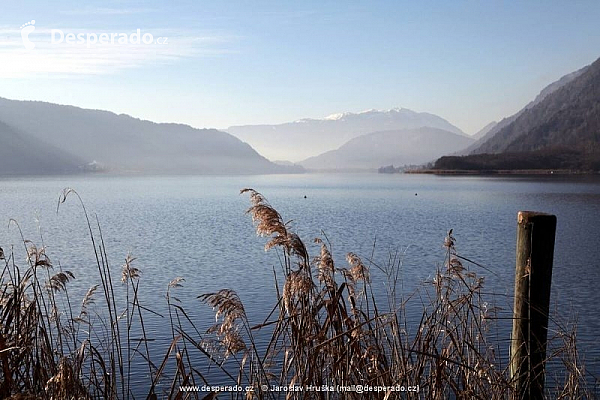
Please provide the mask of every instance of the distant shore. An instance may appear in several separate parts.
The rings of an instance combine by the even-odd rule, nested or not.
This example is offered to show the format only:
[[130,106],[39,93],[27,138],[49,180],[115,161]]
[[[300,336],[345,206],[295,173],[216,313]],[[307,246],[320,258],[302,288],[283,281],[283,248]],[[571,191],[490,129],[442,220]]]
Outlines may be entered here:
[[446,175],[595,175],[599,173],[595,171],[569,170],[553,169],[538,169],[532,170],[528,169],[522,170],[464,170],[431,169],[414,169],[412,170],[405,170],[404,173],[413,174],[423,174]]

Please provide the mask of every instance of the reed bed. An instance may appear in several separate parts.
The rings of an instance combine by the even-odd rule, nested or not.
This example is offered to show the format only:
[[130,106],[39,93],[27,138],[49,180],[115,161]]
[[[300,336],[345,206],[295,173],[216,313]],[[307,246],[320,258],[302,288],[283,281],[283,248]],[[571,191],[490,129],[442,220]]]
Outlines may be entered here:
[[[240,191],[251,198],[249,211],[258,234],[267,238],[265,250],[279,251],[281,263],[273,278],[273,307],[262,321],[250,321],[238,294],[230,288],[198,295],[198,300],[213,308],[217,322],[205,331],[185,308],[196,306],[182,303],[175,294],[186,281],[178,276],[169,283],[165,294],[170,344],[159,354],[152,354],[145,322],[149,314],[158,315],[139,301],[140,272],[133,257],[128,254],[119,272],[109,263],[99,222],[91,220],[78,193],[66,188],[59,199],[58,207],[72,196],[80,203],[94,250],[99,283],[89,288],[83,300],[71,298],[68,288],[75,275],[52,263],[44,248],[22,237],[27,263],[20,267],[12,251],[0,251],[3,267],[0,279],[0,398],[27,399],[126,399],[141,391],[133,385],[134,363],[143,360],[148,378],[143,390],[147,399],[163,398],[316,399],[406,398],[507,399],[513,395],[509,372],[500,354],[503,350],[494,332],[497,309],[487,301],[484,290],[485,280],[474,272],[471,261],[457,254],[452,229],[444,240],[444,262],[418,292],[408,295],[402,291],[401,260],[392,256],[384,266],[350,253],[341,267],[335,263],[327,237],[314,239],[317,254],[311,258],[306,245],[262,195],[251,188]],[[595,387],[591,387],[577,350],[576,331],[572,325],[556,323],[559,328],[549,342],[548,362],[562,366],[563,372],[547,386],[547,398],[595,399]],[[406,310],[408,301],[420,301],[423,310],[419,321],[408,321]],[[217,386],[206,378],[209,367],[223,377]],[[385,285],[372,286],[372,273],[385,277]],[[258,345],[257,337],[268,337],[267,344]]]

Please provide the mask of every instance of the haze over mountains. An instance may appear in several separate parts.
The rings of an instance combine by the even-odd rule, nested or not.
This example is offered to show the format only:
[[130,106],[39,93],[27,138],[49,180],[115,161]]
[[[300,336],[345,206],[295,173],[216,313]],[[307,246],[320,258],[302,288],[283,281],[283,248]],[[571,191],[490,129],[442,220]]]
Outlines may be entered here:
[[531,151],[550,146],[565,146],[591,150],[590,146],[597,148],[599,144],[600,92],[600,60],[590,66],[567,76],[555,83],[555,87],[547,87],[534,101],[532,105],[528,107],[509,125],[505,127],[478,148],[474,153],[495,153],[513,151]]
[[185,174],[189,173],[212,174],[225,174],[274,173],[298,171],[298,168],[275,165],[260,155],[247,144],[227,133],[213,129],[196,129],[182,124],[160,124],[108,112],[34,101],[17,101],[0,98],[0,141],[3,149],[0,158],[0,174],[33,174],[67,172],[74,172],[87,163],[95,162],[111,171],[129,173]]
[[39,140],[0,121],[0,175],[15,175],[62,174],[77,171],[79,166],[84,165],[84,161],[53,146],[41,143]]
[[536,168],[600,170],[600,58],[591,65],[564,77],[548,87],[529,105],[518,113],[500,123],[487,134],[492,136],[475,146],[467,157],[444,157],[436,162],[436,167],[443,169],[529,169]]
[[319,170],[355,170],[376,169],[382,166],[393,165],[398,166],[422,164],[433,161],[441,156],[464,148],[475,141],[469,137],[440,129],[429,127],[421,127],[412,129],[389,130],[362,135],[350,140],[339,148],[305,160],[299,163],[305,168]]
[[285,124],[230,127],[228,133],[213,129],[196,129],[186,125],[156,123],[110,112],[32,101],[17,101],[0,98],[0,175],[41,174],[60,174],[101,167],[105,170],[120,173],[175,174],[255,174],[301,172],[303,168],[287,161],[270,162],[263,154],[274,160],[292,160],[309,169],[322,170],[372,170],[391,164],[398,166],[428,163],[446,154],[471,154],[467,157],[445,156],[437,161],[435,167],[441,169],[585,169],[600,170],[600,59],[590,65],[567,75],[543,89],[536,98],[516,114],[489,124],[472,137],[466,135],[458,128],[439,116],[398,108],[385,111],[369,110],[364,112],[335,114],[323,119],[305,119]]
[[[110,112],[34,101],[17,101],[0,98],[0,142],[2,146],[0,162],[0,175],[65,173],[99,169],[119,173],[178,174],[255,174],[301,172],[303,167],[284,161],[270,162],[247,144],[230,134],[213,129],[197,129],[181,124],[160,124]],[[289,150],[300,154],[296,143],[305,143],[307,149],[349,138],[340,148],[323,155],[316,153],[304,163],[311,169],[375,169],[383,164],[391,163],[402,165],[428,162],[448,152],[462,148],[473,142],[462,131],[440,117],[427,113],[418,113],[405,109],[394,109],[387,111],[371,111],[333,115],[323,120],[305,119],[297,122],[272,127],[272,135],[281,137],[276,143],[289,146]]]
[[465,135],[461,130],[444,119],[436,115],[423,112],[416,112],[402,108],[397,108],[386,111],[370,110],[358,113],[347,113],[334,114],[322,119],[303,119],[293,122],[276,125],[257,125],[233,126],[227,129],[228,132],[249,143],[260,153],[270,159],[285,159],[296,162],[315,156],[328,151],[337,149],[350,140],[365,134],[381,131],[411,129],[423,127],[428,127],[442,129],[460,135]]
[[498,121],[492,121],[492,122],[488,124],[474,134],[472,136],[473,139],[478,140],[485,136],[493,129],[498,125]]
[[473,136],[477,141],[470,146],[456,153],[456,155],[460,155],[477,154],[486,151],[481,151],[482,145],[491,138],[495,136],[498,132],[512,123],[523,113],[527,110],[535,106],[545,99],[546,97],[570,82],[585,72],[589,66],[587,66],[568,74],[562,77],[558,80],[550,84],[540,91],[536,98],[530,102],[518,112],[501,120],[500,122],[494,122],[489,124]]

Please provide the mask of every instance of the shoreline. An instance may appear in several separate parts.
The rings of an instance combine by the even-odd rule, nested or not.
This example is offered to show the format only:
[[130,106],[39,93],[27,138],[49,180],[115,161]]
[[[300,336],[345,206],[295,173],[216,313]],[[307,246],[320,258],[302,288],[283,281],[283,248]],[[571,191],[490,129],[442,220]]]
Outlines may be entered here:
[[407,170],[403,173],[412,174],[422,174],[445,175],[598,175],[600,172],[592,171],[570,170],[546,169],[524,170],[466,170],[424,169],[422,170]]

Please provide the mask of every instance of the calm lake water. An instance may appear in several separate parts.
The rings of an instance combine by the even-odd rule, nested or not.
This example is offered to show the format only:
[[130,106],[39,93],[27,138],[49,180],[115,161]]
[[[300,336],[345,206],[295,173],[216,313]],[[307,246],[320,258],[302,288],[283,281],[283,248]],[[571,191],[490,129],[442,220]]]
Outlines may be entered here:
[[[75,273],[76,279],[69,285],[73,298],[80,299],[91,285],[99,283],[93,253],[81,208],[75,197],[69,198],[56,214],[57,200],[63,188],[72,187],[80,194],[90,214],[97,216],[102,228],[109,258],[117,281],[123,261],[129,252],[137,259],[134,265],[141,269],[141,302],[159,313],[166,312],[165,294],[168,283],[175,277],[185,277],[184,287],[177,289],[177,295],[200,325],[206,327],[215,321],[212,311],[195,297],[224,287],[237,290],[253,323],[261,323],[274,304],[273,267],[279,268],[277,253],[263,251],[265,239],[256,236],[249,216],[244,214],[249,205],[247,195],[238,195],[240,188],[251,187],[261,192],[310,246],[311,257],[319,252],[312,239],[325,233],[331,242],[338,266],[343,266],[346,253],[351,252],[384,264],[391,250],[403,252],[403,283],[408,293],[434,274],[444,257],[443,240],[448,230],[453,228],[459,254],[477,261],[492,272],[474,267],[475,271],[486,277],[487,288],[496,295],[493,300],[509,314],[514,277],[516,231],[516,215],[519,210],[533,210],[556,214],[558,219],[551,307],[564,321],[577,319],[579,346],[590,372],[600,376],[600,350],[597,343],[600,321],[596,307],[600,301],[600,179],[596,177],[440,177],[425,175],[342,174],[338,175],[307,175],[222,177],[139,177],[82,176],[47,178],[0,178],[0,245],[8,253],[13,244],[17,261],[25,265],[25,257],[18,230],[7,224],[11,217],[19,222],[25,238],[41,244],[40,231],[50,259]],[[169,343],[168,321],[164,318],[149,318],[147,327],[157,348]],[[374,276],[373,285],[383,291],[381,280]],[[140,375],[139,384],[148,380]]]

